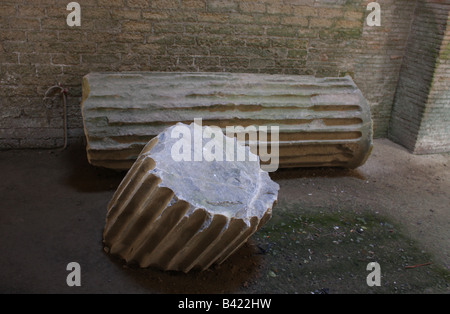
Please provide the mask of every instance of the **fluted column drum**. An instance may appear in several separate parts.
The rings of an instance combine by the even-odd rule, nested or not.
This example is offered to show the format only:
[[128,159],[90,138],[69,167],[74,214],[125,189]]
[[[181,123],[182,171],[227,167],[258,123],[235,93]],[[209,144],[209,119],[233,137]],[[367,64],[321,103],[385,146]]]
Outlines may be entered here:
[[372,123],[369,105],[358,88],[350,77],[332,78],[318,78],[310,76],[228,73],[126,72],[122,73],[90,73],[83,78],[83,91],[82,112],[87,145],[88,160],[92,165],[116,169],[129,169],[146,143],[167,127],[180,122],[189,124],[196,118],[201,118],[204,125],[214,125],[223,128],[227,126],[279,126],[279,138],[275,139],[279,149],[279,167],[303,167],[334,166],[356,168],[365,162],[372,149]]

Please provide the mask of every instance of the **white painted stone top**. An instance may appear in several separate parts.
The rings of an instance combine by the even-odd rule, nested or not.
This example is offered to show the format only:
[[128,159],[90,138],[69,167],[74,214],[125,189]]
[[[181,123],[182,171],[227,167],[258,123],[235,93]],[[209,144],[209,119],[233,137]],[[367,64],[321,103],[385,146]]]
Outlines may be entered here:
[[[247,223],[252,216],[261,219],[267,210],[271,209],[278,196],[279,185],[271,179],[268,173],[260,168],[259,157],[250,152],[249,148],[238,143],[235,138],[226,137],[220,128],[202,127],[193,123],[189,125],[177,123],[158,135],[157,142],[153,148],[144,154],[154,160],[156,164],[155,169],[149,170],[161,179],[159,186],[163,186],[172,190],[176,198],[183,200],[191,204],[191,209],[202,208],[213,215],[220,214],[230,218],[243,219]],[[238,160],[238,150],[245,150],[244,160]]]

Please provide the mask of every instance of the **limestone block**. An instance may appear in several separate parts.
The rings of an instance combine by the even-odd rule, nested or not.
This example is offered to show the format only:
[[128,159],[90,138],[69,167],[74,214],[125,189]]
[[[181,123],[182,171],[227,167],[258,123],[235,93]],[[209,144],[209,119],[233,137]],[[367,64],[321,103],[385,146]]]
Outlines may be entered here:
[[[177,128],[190,131],[194,130],[194,124],[188,125],[178,123],[161,133],[146,145],[122,181],[109,204],[103,238],[105,249],[112,254],[118,255],[127,262],[136,263],[143,267],[153,266],[165,270],[176,270],[186,272],[192,269],[204,270],[214,263],[221,263],[236,250],[271,217],[272,208],[277,199],[279,186],[271,180],[267,172],[261,170],[258,158],[245,147],[247,158],[243,161],[234,161],[238,146],[236,139],[224,136],[220,128],[214,135],[202,139],[201,145],[191,144],[189,139],[172,137],[172,132]],[[172,149],[181,142],[194,156],[198,153],[202,154],[206,148],[222,143],[217,150],[221,147],[222,160],[216,155],[216,159],[186,160],[176,161]],[[230,152],[229,147],[235,147],[230,159]],[[201,130],[209,131],[212,129],[204,126]]]
[[214,125],[224,128],[228,126],[279,126],[279,137],[276,141],[279,146],[279,167],[301,167],[334,166],[355,168],[363,164],[369,156],[372,146],[372,123],[369,106],[362,94],[350,77],[332,78],[318,78],[310,76],[232,73],[127,72],[117,73],[90,73],[83,78],[83,91],[82,112],[87,145],[87,157],[92,165],[117,169],[129,169],[146,143],[166,128],[178,122],[189,124],[196,118],[203,118],[203,125]]

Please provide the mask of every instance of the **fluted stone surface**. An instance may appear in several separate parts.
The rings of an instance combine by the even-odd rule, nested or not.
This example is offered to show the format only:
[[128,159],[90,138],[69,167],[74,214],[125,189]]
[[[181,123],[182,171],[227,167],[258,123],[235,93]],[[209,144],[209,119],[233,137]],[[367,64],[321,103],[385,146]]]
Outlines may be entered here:
[[214,125],[224,128],[231,125],[279,126],[279,167],[292,167],[337,166],[355,168],[363,164],[369,155],[372,147],[372,122],[368,103],[350,77],[334,78],[317,78],[308,76],[231,73],[124,72],[120,73],[90,73],[83,78],[83,93],[82,112],[87,143],[87,157],[92,165],[117,169],[129,169],[146,143],[167,127],[178,122],[190,123],[196,118],[203,118],[203,125]]
[[[238,248],[271,217],[272,207],[277,200],[279,185],[271,180],[267,172],[261,170],[258,159],[252,161],[248,157],[245,161],[207,160],[195,161],[174,161],[172,149],[176,143],[184,139],[172,138],[172,130],[181,126],[193,132],[194,126],[178,123],[161,133],[147,144],[121,183],[109,204],[103,238],[105,247],[108,252],[120,256],[128,262],[136,262],[142,267],[154,266],[161,269],[187,272],[192,269],[205,269],[214,263],[221,263]],[[193,154],[202,153],[207,144],[222,142],[237,148],[237,141],[233,138],[225,137],[220,131],[214,137],[202,138],[202,145],[190,145]],[[224,157],[229,151],[222,144]],[[246,146],[247,156],[253,155]],[[189,138],[183,144],[189,144]]]

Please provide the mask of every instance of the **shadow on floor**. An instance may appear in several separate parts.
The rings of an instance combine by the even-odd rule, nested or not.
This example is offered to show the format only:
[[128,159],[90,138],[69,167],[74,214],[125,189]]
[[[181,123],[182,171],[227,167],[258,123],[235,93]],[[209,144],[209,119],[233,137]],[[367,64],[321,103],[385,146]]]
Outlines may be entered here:
[[362,180],[366,180],[365,176],[357,169],[353,169],[333,167],[319,167],[315,168],[287,168],[279,169],[275,172],[270,173],[270,177],[274,180],[293,179],[307,178],[311,178],[328,177],[326,178],[335,177],[351,177]]
[[53,152],[62,159],[69,173],[64,178],[62,183],[71,186],[79,192],[90,192],[111,191],[116,189],[125,175],[127,171],[120,171],[97,167],[93,166],[88,162],[85,148],[82,143],[77,143],[69,146],[65,151],[59,152]]
[[[125,175],[127,171],[120,171],[97,167],[90,165],[88,161],[84,145],[80,143],[71,144],[64,152],[56,151],[52,153],[61,158],[64,162],[69,173],[65,178],[62,183],[66,184],[74,188],[79,192],[88,192],[111,191],[116,189]],[[320,167],[316,168],[287,168],[279,169],[275,172],[270,173],[272,180],[330,177],[352,177],[362,180],[366,180],[365,176],[357,169],[338,168],[328,167]]]
[[258,278],[259,274],[258,270],[262,268],[262,257],[260,250],[250,240],[231,256],[222,265],[214,265],[207,270],[203,271],[192,271],[186,274],[181,272],[171,271],[163,271],[151,268],[142,269],[135,265],[127,265],[119,257],[108,255],[109,258],[114,265],[122,270],[126,275],[130,277],[138,284],[152,292],[159,293],[176,293],[187,294],[198,293],[202,294],[213,293],[228,293],[250,285],[250,283]]

